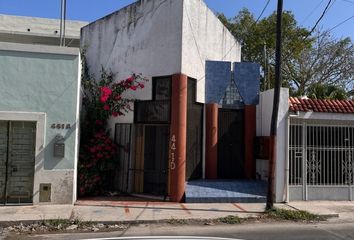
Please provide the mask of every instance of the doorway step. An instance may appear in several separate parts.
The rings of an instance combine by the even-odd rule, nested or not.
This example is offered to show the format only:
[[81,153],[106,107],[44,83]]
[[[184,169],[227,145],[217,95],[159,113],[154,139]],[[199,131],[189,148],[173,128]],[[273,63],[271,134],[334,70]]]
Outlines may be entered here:
[[186,203],[261,203],[266,202],[266,196],[267,182],[263,181],[237,180],[198,180],[194,181],[190,181],[186,183],[186,197],[185,199]]

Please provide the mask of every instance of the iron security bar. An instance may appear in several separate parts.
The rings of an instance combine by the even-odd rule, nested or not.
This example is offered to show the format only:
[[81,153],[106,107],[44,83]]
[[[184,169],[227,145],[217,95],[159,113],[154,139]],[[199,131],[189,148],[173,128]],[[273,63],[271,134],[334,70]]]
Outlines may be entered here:
[[310,185],[330,186],[337,185],[354,185],[354,162],[353,158],[354,154],[354,126],[347,123],[341,124],[337,120],[336,122],[326,121],[312,121],[297,119],[291,119],[290,125],[289,152],[289,185],[301,185],[305,184]]

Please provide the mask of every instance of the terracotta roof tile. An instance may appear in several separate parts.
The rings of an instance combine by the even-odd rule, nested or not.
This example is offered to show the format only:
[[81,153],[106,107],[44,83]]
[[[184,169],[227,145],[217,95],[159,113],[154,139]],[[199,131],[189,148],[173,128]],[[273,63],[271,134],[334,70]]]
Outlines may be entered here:
[[343,113],[354,113],[354,101],[350,100],[325,100],[309,99],[305,99],[290,97],[289,100],[290,110],[293,111],[299,111],[306,112],[310,111],[317,112],[322,112]]

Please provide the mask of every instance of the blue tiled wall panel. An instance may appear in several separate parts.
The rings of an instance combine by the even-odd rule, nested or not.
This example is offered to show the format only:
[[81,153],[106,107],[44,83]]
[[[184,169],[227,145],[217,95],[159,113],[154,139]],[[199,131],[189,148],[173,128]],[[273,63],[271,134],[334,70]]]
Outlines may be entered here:
[[205,90],[205,102],[208,103],[219,103],[219,102],[223,96],[227,87],[231,80],[231,62],[215,61],[206,61]]
[[234,79],[241,96],[243,100],[245,105],[257,105],[259,102],[260,80],[260,65],[256,63],[246,62],[235,62],[234,65]]

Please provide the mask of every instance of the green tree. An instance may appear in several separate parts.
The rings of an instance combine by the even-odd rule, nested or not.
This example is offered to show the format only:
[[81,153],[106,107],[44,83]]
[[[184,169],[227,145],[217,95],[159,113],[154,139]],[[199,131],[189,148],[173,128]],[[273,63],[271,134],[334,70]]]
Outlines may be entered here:
[[327,88],[332,86],[337,89],[352,89],[354,77],[354,46],[350,38],[346,38],[337,40],[332,38],[328,32],[320,32],[315,35],[315,40],[311,48],[303,50],[298,58],[296,58],[291,62],[285,62],[283,68],[283,72],[290,78],[293,85],[293,95],[305,95],[308,91],[318,87],[319,84]]
[[[291,11],[285,11],[283,14],[283,33],[282,37],[283,41],[283,48],[282,57],[283,61],[282,68],[283,86],[290,88],[291,95],[296,96],[305,95],[309,87],[317,82],[326,85],[332,85],[352,90],[354,71],[353,63],[354,61],[354,51],[353,42],[348,38],[338,40],[332,38],[330,34],[326,32],[318,32],[311,34],[306,28],[300,27]],[[242,9],[234,18],[230,19],[219,13],[219,18],[241,44],[242,46],[242,61],[250,61],[259,63],[264,71],[265,74],[262,80],[261,89],[265,90],[273,87],[275,62],[276,16],[275,12],[269,16],[258,21],[254,17],[247,9]]]
[[328,99],[332,100],[335,99],[340,100],[344,100],[348,98],[348,95],[344,89],[340,87],[332,85],[316,83],[313,83],[307,90],[307,96],[312,99]]
[[[228,19],[220,13],[219,18],[242,45],[242,61],[247,61],[256,62],[260,64],[266,75],[262,82],[262,91],[273,86],[274,78],[276,35],[276,14],[275,12],[269,16],[257,22],[253,15],[249,11],[248,9],[243,9],[232,19]],[[283,61],[291,63],[295,58],[299,57],[301,52],[305,49],[310,49],[313,39],[309,38],[305,39],[309,32],[304,28],[298,26],[294,16],[291,12],[285,11],[283,15],[283,22],[282,26],[283,34]],[[290,76],[284,75],[283,73],[283,86],[290,86]]]

